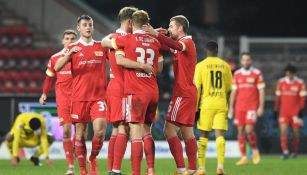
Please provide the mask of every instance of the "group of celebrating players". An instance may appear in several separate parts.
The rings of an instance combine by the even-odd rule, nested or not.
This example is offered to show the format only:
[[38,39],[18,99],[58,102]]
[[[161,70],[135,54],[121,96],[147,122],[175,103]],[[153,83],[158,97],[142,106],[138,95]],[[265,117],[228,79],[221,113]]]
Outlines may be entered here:
[[[236,71],[233,79],[231,70],[228,64],[218,57],[218,46],[216,42],[212,41],[207,42],[206,49],[207,58],[196,65],[197,60],[195,44],[191,36],[188,36],[189,23],[186,17],[180,15],[171,17],[168,30],[162,28],[154,29],[149,23],[149,16],[147,12],[133,7],[123,7],[118,14],[120,27],[116,32],[107,36],[100,42],[93,40],[93,19],[87,15],[83,15],[78,18],[77,27],[80,37],[75,43],[78,34],[73,30],[66,30],[63,34],[63,50],[52,56],[49,62],[40,103],[45,104],[52,82],[56,78],[56,99],[60,124],[63,126],[63,147],[65,151],[68,168],[66,175],[74,175],[74,150],[80,169],[80,175],[88,174],[87,166],[88,162],[90,175],[98,175],[96,158],[102,148],[105,136],[107,123],[111,123],[113,127],[108,147],[108,172],[113,175],[121,174],[121,165],[129,138],[131,142],[131,165],[132,175],[140,175],[142,157],[145,152],[147,166],[146,175],[155,175],[155,146],[151,131],[151,126],[155,120],[159,96],[156,75],[163,70],[163,60],[162,51],[167,51],[173,53],[173,65],[175,78],[173,88],[173,96],[169,105],[164,129],[164,133],[177,166],[176,175],[206,175],[205,163],[209,132],[215,130],[217,153],[217,175],[223,175],[224,171],[225,140],[224,135],[228,128],[228,119],[235,113],[235,123],[238,127],[238,139],[242,156],[237,165],[247,164],[246,146],[246,135],[250,143],[253,153],[253,163],[258,164],[260,160],[254,129],[257,117],[263,115],[264,107],[264,90],[265,86],[261,72],[257,69],[252,67],[252,59],[250,53],[242,53],[241,58],[242,68]],[[304,106],[305,87],[303,82],[295,76],[295,70],[291,66],[286,69],[288,76],[280,81],[277,91],[278,101],[275,109],[281,108],[280,119],[282,148],[285,158],[289,153],[287,146],[287,128],[289,124],[297,129],[301,120],[297,115]],[[92,121],[94,132],[91,153],[88,159],[85,141],[87,136],[87,123]],[[197,126],[200,131],[200,136],[198,146],[193,131],[195,112],[199,110],[200,115]],[[180,131],[185,144],[186,153],[188,160],[188,168],[186,168],[183,155],[183,149],[178,133]],[[106,63],[108,59],[110,67],[110,80],[107,86],[107,78]],[[295,157],[298,149],[298,135],[295,134],[294,142],[296,146],[293,151]],[[72,122],[75,126],[75,134],[72,141],[71,136],[71,128]],[[302,99],[299,107],[295,106],[298,98]],[[48,149],[44,149],[48,161]],[[45,138],[44,143],[46,148],[47,143]],[[289,104],[296,107],[288,107]],[[13,156],[17,156],[16,150]]]

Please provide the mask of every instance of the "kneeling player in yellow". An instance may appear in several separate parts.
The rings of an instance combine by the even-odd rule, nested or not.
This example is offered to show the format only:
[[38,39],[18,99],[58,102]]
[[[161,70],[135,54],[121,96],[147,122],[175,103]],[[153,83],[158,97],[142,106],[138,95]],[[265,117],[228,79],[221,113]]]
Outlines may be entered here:
[[19,148],[26,147],[33,147],[40,146],[30,159],[35,165],[39,165],[39,157],[43,152],[46,157],[46,163],[49,167],[52,164],[49,158],[48,147],[52,144],[53,140],[53,136],[48,135],[46,128],[46,123],[45,118],[41,115],[37,113],[22,113],[17,116],[12,128],[10,132],[6,136],[6,144],[10,152],[11,156],[11,161],[12,165],[17,165],[19,161],[18,152],[19,154]]
[[196,68],[194,80],[198,90],[198,99],[200,99],[200,117],[197,126],[200,131],[200,135],[198,147],[198,160],[199,168],[196,174],[199,175],[205,175],[206,173],[205,167],[206,151],[208,143],[208,138],[210,131],[215,130],[218,161],[217,170],[217,175],[223,175],[224,173],[223,162],[224,164],[225,144],[225,140],[224,135],[228,128],[227,110],[228,108],[228,100],[231,89],[232,79],[232,74],[229,65],[224,61],[220,58],[217,57],[218,51],[218,44],[213,41],[209,41],[206,45],[205,51],[206,49],[207,58],[202,61],[196,65]]

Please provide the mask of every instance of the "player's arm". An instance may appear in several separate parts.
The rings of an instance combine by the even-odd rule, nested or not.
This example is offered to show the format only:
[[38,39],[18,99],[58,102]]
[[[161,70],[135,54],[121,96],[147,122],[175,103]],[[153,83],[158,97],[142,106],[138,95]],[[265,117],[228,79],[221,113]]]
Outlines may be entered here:
[[20,140],[21,131],[22,131],[24,125],[21,119],[22,118],[17,118],[14,125],[16,127],[12,130],[14,130],[13,135],[14,139],[13,140],[12,153],[12,157],[18,157],[19,148]]
[[200,110],[199,109],[200,98],[202,89],[201,90],[202,85],[201,72],[202,69],[200,63],[199,63],[196,65],[194,77],[194,82],[196,86],[198,94],[197,95],[197,100],[196,111]]
[[306,95],[307,95],[305,84],[303,81],[300,88],[300,95],[299,93],[300,97],[300,112],[299,117],[303,117],[303,113],[302,112],[305,106]]
[[47,161],[49,161],[49,155],[48,146],[49,148],[48,143],[48,133],[46,128],[46,124],[44,118],[42,117],[40,118],[39,118],[41,122],[41,134],[40,141],[41,147],[45,156]]
[[82,48],[78,46],[75,46],[73,47],[67,51],[67,53],[61,58],[57,61],[54,67],[55,72],[56,71],[60,71],[71,59],[71,56],[76,53],[79,52]]
[[102,39],[101,44],[101,46],[107,48],[114,48],[112,44],[112,42],[115,42],[112,40],[112,36],[115,34],[110,34],[106,36]]
[[135,61],[133,61],[125,57],[125,52],[122,50],[117,50],[115,54],[116,62],[117,64],[126,68],[142,70],[147,73],[152,73],[153,69],[153,67],[151,65],[147,64],[140,63]]
[[257,116],[259,116],[259,117],[263,115],[264,111],[265,97],[265,83],[264,83],[262,74],[260,74],[257,80],[257,86],[259,93],[259,105],[257,111]]
[[234,111],[234,107],[237,95],[237,93],[238,85],[236,80],[236,76],[234,76],[231,82],[232,82],[232,84],[228,86],[231,87],[231,91],[229,99],[229,103],[228,118],[232,119],[231,118],[233,117]]
[[164,59],[162,54],[160,52],[159,56],[160,55],[158,59],[157,72],[157,74],[160,74],[163,70],[163,63]]

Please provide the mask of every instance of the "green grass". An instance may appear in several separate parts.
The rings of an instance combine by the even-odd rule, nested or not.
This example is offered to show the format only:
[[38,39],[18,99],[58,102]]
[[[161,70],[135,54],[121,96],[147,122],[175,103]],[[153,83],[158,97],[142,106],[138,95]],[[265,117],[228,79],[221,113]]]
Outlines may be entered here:
[[[292,175],[307,174],[307,156],[301,156],[295,160],[291,160],[291,159],[283,161],[279,159],[279,156],[263,156],[260,164],[255,166],[251,164],[243,167],[239,167],[235,166],[236,159],[225,159],[225,168],[227,175]],[[52,167],[48,167],[44,165],[40,167],[34,167],[29,161],[23,160],[18,166],[14,167],[10,166],[10,161],[6,160],[0,160],[0,175],[64,175],[66,169],[66,165],[65,160],[55,160]],[[175,162],[171,159],[157,159],[156,162],[156,175],[172,175],[175,170]],[[207,159],[207,175],[215,175],[216,163],[216,159]],[[99,160],[99,165],[100,175],[107,175],[107,160]],[[130,171],[130,161],[126,159],[123,163],[123,173],[129,175]],[[143,161],[143,169],[146,167]]]

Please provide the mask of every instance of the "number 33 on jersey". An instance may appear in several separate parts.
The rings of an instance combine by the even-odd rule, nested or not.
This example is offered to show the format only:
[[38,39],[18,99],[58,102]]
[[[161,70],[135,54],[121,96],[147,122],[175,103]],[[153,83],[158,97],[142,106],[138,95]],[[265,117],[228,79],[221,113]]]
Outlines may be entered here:
[[201,100],[200,103],[200,107],[204,109],[223,109],[227,110],[228,106],[228,97],[231,90],[232,78],[232,73],[228,64],[223,60],[217,57],[209,57],[196,65],[195,75],[194,80],[198,90],[198,95]]

